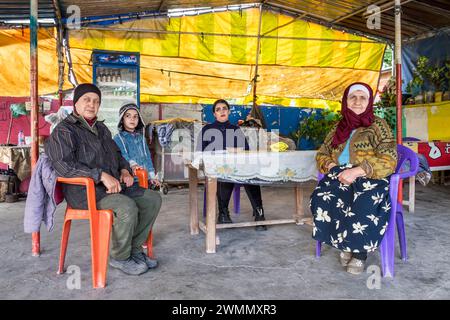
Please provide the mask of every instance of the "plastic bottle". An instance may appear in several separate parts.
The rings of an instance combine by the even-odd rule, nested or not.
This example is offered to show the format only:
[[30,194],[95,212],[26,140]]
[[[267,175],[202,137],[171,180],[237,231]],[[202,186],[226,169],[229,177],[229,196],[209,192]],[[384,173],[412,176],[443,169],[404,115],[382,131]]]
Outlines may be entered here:
[[18,145],[21,146],[25,145],[25,137],[23,131],[24,130],[20,130],[18,134]]

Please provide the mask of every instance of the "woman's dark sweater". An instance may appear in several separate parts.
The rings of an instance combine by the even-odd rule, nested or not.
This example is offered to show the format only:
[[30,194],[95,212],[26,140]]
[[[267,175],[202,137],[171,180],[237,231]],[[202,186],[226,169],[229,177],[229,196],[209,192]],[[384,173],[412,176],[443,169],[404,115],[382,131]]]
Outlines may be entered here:
[[[201,141],[202,151],[209,151],[226,150],[226,148],[242,148],[249,151],[249,146],[245,136],[242,131],[239,127],[232,124],[228,121],[222,123],[222,122],[215,121],[215,122],[206,125],[202,128],[201,135]],[[219,139],[216,143],[216,139]]]

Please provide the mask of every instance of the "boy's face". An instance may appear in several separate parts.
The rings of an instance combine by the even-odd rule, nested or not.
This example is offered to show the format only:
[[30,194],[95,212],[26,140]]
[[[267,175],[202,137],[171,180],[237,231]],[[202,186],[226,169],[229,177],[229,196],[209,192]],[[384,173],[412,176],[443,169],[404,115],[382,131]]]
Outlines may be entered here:
[[136,110],[130,109],[129,111],[128,109],[123,117],[123,121],[124,127],[126,131],[133,132],[137,126],[139,122],[139,116]]

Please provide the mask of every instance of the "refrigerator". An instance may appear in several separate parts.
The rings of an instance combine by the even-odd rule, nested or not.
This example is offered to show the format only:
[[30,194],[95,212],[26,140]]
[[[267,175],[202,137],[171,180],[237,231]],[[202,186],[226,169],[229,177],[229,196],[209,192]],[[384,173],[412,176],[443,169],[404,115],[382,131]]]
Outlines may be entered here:
[[139,108],[140,103],[139,99],[140,93],[139,85],[140,81],[139,65],[140,61],[139,53],[129,52],[105,51],[94,50],[92,54],[93,70],[93,81],[99,88],[102,94],[101,103],[98,114],[98,120],[104,120],[105,125],[111,130],[113,137],[117,132],[117,126],[119,115],[119,110],[122,105],[132,102],[137,104]]

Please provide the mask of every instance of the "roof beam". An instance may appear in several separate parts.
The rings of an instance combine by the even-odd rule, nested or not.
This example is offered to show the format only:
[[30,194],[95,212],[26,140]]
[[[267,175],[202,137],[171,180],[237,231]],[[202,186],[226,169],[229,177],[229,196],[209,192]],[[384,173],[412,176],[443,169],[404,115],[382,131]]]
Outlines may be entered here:
[[[388,11],[395,8],[394,1],[391,2],[382,6],[380,6],[380,13],[382,13],[386,11]],[[402,6],[410,2],[411,2],[416,0],[406,0],[402,2],[401,3],[400,5]],[[364,12],[363,17],[370,15],[369,13],[365,13]]]
[[444,16],[448,18],[449,16],[450,18],[450,11],[443,8],[437,7],[426,3],[420,2],[420,6],[426,7],[427,8],[431,10],[433,14],[436,14]]
[[161,10],[165,4],[165,0],[161,0],[157,10],[158,12],[161,11]]
[[279,5],[275,3],[269,1],[265,3],[269,9],[282,11],[286,14],[298,15],[299,14],[307,14],[301,19],[307,21],[321,25],[328,28],[331,28],[359,36],[366,37],[370,38],[375,41],[381,43],[391,42],[393,40],[381,34],[376,33],[372,32],[363,32],[357,29],[350,28],[343,25],[337,24],[332,24],[330,20],[326,18],[319,15],[313,14],[309,14],[308,12],[290,7]]
[[326,17],[312,13],[302,10],[291,7],[276,3],[272,3],[271,1],[266,1],[265,4],[268,5],[269,5],[275,8],[278,8],[293,12],[294,13],[306,14],[306,15],[318,18],[319,19],[329,22],[330,22],[330,19]]
[[[355,11],[343,16],[338,18],[338,19],[333,20],[332,23],[337,23],[343,20],[351,17],[367,10],[368,6],[366,5],[361,7]],[[373,4],[371,5],[378,5],[383,3],[387,1],[385,0],[380,0]]]

